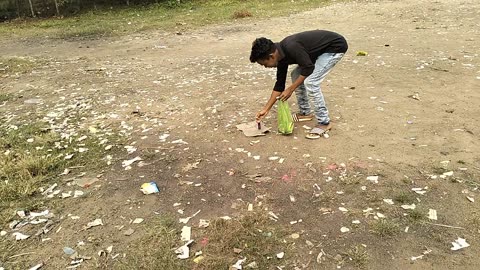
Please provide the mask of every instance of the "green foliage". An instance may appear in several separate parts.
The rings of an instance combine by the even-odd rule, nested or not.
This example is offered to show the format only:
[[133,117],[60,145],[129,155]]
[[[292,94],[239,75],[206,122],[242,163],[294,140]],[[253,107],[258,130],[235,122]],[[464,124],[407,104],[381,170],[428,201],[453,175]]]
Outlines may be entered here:
[[[182,31],[186,29],[193,30],[197,27],[234,20],[251,20],[250,17],[257,19],[286,15],[317,7],[328,2],[330,0],[297,0],[293,6],[290,0],[193,0],[177,2],[176,0],[169,5],[167,0],[152,5],[140,5],[132,6],[135,1],[130,1],[130,7],[115,5],[116,9],[101,5],[99,0],[96,6],[80,6],[76,9],[71,9],[71,13],[78,15],[62,18],[57,18],[30,20],[18,20],[8,23],[0,24],[0,36],[5,37],[28,37],[47,36],[53,38],[96,38],[106,36],[115,36],[150,30]],[[63,6],[61,12],[65,10],[68,6]],[[124,4],[125,0],[119,2]]]

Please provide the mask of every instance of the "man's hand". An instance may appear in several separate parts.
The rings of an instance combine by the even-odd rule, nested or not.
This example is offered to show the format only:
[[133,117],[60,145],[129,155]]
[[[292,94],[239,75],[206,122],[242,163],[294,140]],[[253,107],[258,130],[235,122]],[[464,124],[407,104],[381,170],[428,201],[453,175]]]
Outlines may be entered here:
[[266,110],[264,109],[260,111],[256,114],[256,121],[259,122],[268,114],[269,110]]
[[285,89],[278,98],[279,99],[283,101],[285,101],[289,99],[294,91],[294,89],[290,89],[292,88],[290,87],[286,89]]

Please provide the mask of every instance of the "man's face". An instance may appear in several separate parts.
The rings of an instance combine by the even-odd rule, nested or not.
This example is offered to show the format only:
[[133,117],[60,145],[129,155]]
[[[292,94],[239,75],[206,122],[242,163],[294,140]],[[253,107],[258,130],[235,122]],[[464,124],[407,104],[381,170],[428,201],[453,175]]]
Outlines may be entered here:
[[275,59],[274,54],[270,54],[269,57],[270,58],[258,60],[257,63],[265,67],[266,68],[270,68],[277,67],[278,61]]

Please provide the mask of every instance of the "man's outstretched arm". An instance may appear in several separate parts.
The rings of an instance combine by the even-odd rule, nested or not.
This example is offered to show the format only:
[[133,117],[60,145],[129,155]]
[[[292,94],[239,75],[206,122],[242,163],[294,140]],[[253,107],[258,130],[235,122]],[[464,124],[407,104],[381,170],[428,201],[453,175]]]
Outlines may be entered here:
[[263,109],[256,114],[256,121],[259,122],[268,114],[270,110],[273,106],[277,100],[277,98],[283,93],[278,91],[273,90],[269,99]]

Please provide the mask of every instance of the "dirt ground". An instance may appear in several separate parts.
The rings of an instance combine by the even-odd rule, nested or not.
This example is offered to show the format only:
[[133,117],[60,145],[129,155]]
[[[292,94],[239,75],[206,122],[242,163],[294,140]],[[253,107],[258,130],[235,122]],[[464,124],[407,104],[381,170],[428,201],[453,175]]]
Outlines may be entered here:
[[[0,40],[0,50],[3,57],[27,57],[43,61],[32,73],[1,77],[1,92],[24,96],[0,107],[0,113],[14,117],[27,113],[42,116],[71,104],[86,104],[86,116],[78,121],[80,125],[107,125],[120,132],[138,150],[123,158],[143,157],[143,163],[134,163],[131,170],[125,170],[117,159],[84,198],[67,200],[55,210],[61,231],[48,234],[50,241],[40,242],[33,241],[25,248],[31,266],[44,260],[44,269],[62,269],[71,262],[63,254],[62,247],[97,238],[99,244],[84,246],[83,254],[96,258],[98,251],[112,245],[121,260],[126,247],[148,230],[149,220],[159,213],[172,213],[178,219],[202,210],[189,224],[198,224],[199,219],[212,219],[224,216],[236,217],[246,213],[248,204],[252,203],[255,211],[272,212],[278,217],[277,223],[301,235],[285,256],[290,262],[281,269],[348,269],[357,267],[344,254],[353,247],[364,245],[369,258],[363,266],[367,269],[478,269],[480,265],[480,212],[478,191],[480,168],[480,68],[480,2],[475,0],[405,0],[401,1],[349,1],[286,17],[244,21],[191,30],[185,25],[180,34],[167,32],[149,32],[118,38],[96,40],[64,41],[47,39],[31,40]],[[273,109],[265,123],[273,130],[264,137],[248,138],[234,128],[238,124],[253,120],[255,114],[266,102],[274,83],[275,70],[248,63],[251,40],[263,35],[277,41],[287,35],[308,29],[327,29],[342,33],[349,43],[349,51],[322,85],[334,126],[329,138],[312,141],[305,138],[303,124],[313,126],[312,122],[297,124],[293,136],[283,136],[276,133],[276,113]],[[396,224],[398,232],[390,237],[375,233],[382,218]],[[413,196],[419,221],[413,223],[410,210],[402,208],[401,193]],[[138,217],[145,219],[128,238],[118,227]],[[155,180],[161,191],[155,195],[143,195],[139,190],[141,183]],[[457,251],[451,251],[452,242],[459,237],[465,238],[471,246]],[[96,218],[102,218],[104,226],[81,231],[82,227]],[[257,174],[272,178],[269,182],[256,183],[244,175]],[[41,98],[45,103],[35,105],[23,103],[29,98]],[[429,209],[438,210],[438,221],[427,219]],[[83,262],[79,269],[93,269],[93,260]],[[316,262],[322,249],[326,253],[324,261]],[[378,183],[367,180],[367,176],[378,176]],[[423,188],[424,194],[415,193],[411,188]],[[295,110],[297,101],[292,97],[289,102]],[[368,56],[357,56],[357,51],[367,51]],[[341,232],[342,227],[350,228],[350,232]],[[77,220],[70,219],[69,215],[80,216]],[[443,227],[432,223],[458,227]]]

